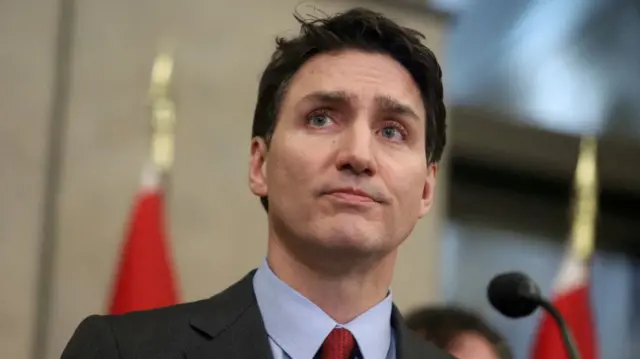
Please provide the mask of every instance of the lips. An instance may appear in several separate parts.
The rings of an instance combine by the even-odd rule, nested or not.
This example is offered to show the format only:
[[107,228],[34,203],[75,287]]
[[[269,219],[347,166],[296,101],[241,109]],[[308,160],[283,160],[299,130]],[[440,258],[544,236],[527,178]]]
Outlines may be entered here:
[[377,202],[374,198],[365,191],[355,188],[341,188],[329,191],[327,194],[332,196],[338,199],[346,202],[361,203],[373,202]]

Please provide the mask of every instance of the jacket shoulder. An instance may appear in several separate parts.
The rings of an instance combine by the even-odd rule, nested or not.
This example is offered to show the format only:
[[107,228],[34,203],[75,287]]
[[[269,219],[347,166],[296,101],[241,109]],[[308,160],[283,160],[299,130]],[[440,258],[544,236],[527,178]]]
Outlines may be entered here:
[[92,315],[81,321],[63,351],[60,359],[70,359],[93,358],[100,359],[105,358],[118,358],[117,344],[112,331],[108,323],[103,316],[96,315]]
[[[97,359],[128,358],[147,359],[182,357],[178,353],[183,353],[202,343],[203,338],[211,338],[220,332],[227,329],[250,308],[255,302],[252,284],[254,269],[238,282],[210,298],[156,309],[132,312],[120,315],[93,315],[86,318],[80,323],[63,352],[62,359],[91,358]],[[261,323],[260,313],[253,313],[252,322]]]
[[177,351],[193,342],[194,332],[189,329],[189,322],[192,315],[205,305],[206,299],[157,309],[133,312],[120,315],[91,315],[82,320],[73,334],[62,354],[61,359],[92,358],[100,359],[105,358],[146,358],[163,357],[169,352]]

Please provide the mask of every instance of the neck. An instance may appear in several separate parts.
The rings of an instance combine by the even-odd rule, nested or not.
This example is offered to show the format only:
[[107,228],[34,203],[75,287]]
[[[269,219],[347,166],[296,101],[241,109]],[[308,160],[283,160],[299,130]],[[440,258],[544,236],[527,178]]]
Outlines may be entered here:
[[377,304],[387,296],[392,277],[397,251],[395,250],[383,256],[370,256],[366,258],[360,258],[352,254],[346,255],[335,252],[345,252],[339,249],[331,250],[325,250],[316,248],[307,255],[292,250],[286,246],[279,240],[270,236],[268,247],[267,261],[271,269],[277,277],[320,308],[338,323],[343,324],[347,323]]

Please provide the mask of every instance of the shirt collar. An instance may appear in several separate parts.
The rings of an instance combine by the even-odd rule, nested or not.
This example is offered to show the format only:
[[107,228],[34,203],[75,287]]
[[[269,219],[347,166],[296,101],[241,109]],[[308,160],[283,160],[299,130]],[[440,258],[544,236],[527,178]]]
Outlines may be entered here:
[[[278,278],[271,270],[265,260],[256,272],[253,281],[254,289],[259,307],[263,318],[266,330],[270,338],[293,359],[314,357],[320,347],[332,329],[339,325],[323,311],[313,303]],[[391,329],[392,297],[390,292],[385,299],[350,322],[341,326],[350,330],[357,342],[364,359],[385,359],[390,348],[392,334]]]

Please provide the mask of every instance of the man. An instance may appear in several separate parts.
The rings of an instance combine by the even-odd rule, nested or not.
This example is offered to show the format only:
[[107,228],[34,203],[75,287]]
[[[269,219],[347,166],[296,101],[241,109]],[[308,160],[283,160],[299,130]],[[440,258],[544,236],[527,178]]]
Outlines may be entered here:
[[230,288],[209,299],[162,309],[115,316],[91,316],[81,323],[64,352],[63,359],[84,358],[197,358],[389,359],[445,359],[451,357],[408,330],[393,303],[389,288],[399,245],[408,237],[418,220],[428,212],[434,197],[437,167],[445,142],[445,112],[440,67],[433,53],[420,42],[420,33],[401,27],[382,15],[359,8],[332,17],[308,21],[296,16],[301,25],[301,34],[292,40],[278,39],[276,50],[261,79],[253,124],[248,180],[251,191],[260,198],[268,216],[268,251],[265,263]]
[[460,359],[512,359],[513,356],[503,337],[478,315],[465,309],[453,306],[445,306],[441,307],[428,307],[417,310],[407,316],[407,325],[419,334],[426,340],[431,342],[443,349],[448,350],[451,354]]

